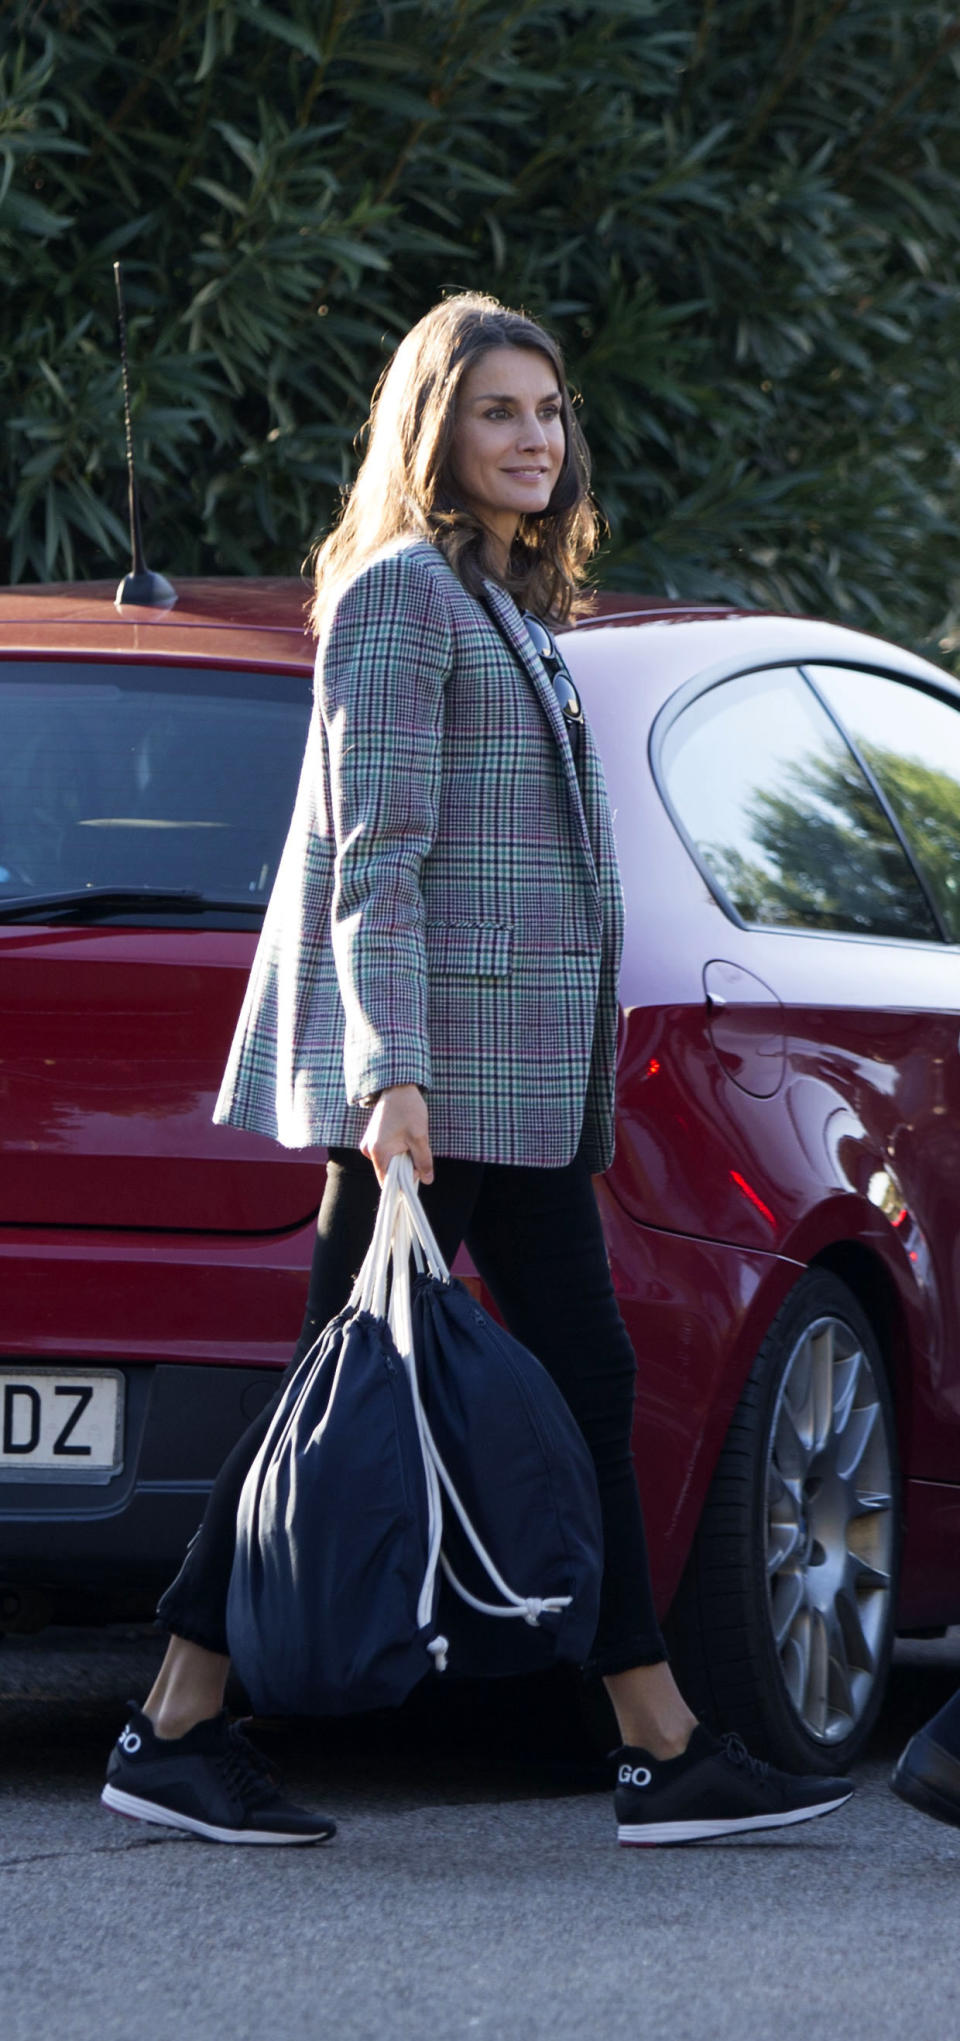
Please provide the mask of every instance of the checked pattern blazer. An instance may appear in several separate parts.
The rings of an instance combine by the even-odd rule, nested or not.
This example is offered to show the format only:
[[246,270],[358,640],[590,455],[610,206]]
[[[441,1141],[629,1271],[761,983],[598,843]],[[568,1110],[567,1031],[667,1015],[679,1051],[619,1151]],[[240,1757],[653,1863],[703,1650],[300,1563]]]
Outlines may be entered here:
[[214,1118],[273,1136],[286,1146],[359,1145],[370,1114],[358,1101],[395,1083],[417,1083],[428,1093],[430,1141],[437,1156],[556,1167],[571,1160],[583,1135],[589,1165],[602,1170],[612,1158],[617,996],[623,913],[611,818],[600,763],[588,728],[581,747],[582,795],[557,699],[510,596],[487,581],[485,604],[471,597],[430,542],[410,539],[375,557],[343,592],[317,656],[315,705],[296,804]]

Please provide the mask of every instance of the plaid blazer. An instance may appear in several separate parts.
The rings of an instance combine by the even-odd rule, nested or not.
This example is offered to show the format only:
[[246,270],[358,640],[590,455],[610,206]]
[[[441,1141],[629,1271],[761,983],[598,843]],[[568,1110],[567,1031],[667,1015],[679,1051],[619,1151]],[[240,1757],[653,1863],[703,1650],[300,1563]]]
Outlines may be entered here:
[[380,554],[346,587],[318,650],[315,705],[298,794],[214,1118],[272,1136],[287,1146],[359,1145],[370,1112],[357,1101],[392,1084],[417,1083],[428,1093],[430,1139],[436,1155],[557,1167],[572,1159],[582,1134],[591,1168],[604,1169],[612,1158],[617,996],[623,912],[612,825],[599,759],[588,729],[582,747],[582,795],[557,699],[511,598],[493,581],[484,585],[489,608],[470,596],[431,543],[412,539]]

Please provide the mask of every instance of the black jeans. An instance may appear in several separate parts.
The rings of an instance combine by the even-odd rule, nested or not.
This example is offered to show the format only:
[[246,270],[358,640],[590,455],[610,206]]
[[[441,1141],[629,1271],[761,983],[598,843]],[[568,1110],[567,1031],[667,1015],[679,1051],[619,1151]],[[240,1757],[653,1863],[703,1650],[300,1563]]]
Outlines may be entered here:
[[[448,1264],[463,1240],[511,1332],[535,1354],[561,1390],[583,1433],[596,1463],[606,1554],[600,1611],[590,1670],[607,1675],[667,1658],[653,1603],[644,1527],[631,1452],[635,1359],[613,1290],[594,1191],[587,1166],[580,1157],[555,1170],[437,1159],[434,1183],[421,1189],[424,1206]],[[214,1485],[204,1518],[175,1581],[159,1603],[158,1618],[173,1634],[226,1654],[225,1611],[240,1489],[276,1406],[279,1392],[230,1453]],[[330,1151],[303,1329],[284,1381],[325,1324],[343,1307],[370,1241],[379,1195],[372,1165],[355,1149]]]

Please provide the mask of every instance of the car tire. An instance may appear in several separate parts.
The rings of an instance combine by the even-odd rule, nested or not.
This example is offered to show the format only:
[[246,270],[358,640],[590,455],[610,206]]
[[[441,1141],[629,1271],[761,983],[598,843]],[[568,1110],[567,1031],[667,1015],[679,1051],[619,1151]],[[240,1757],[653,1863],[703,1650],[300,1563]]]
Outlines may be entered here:
[[877,1336],[856,1298],[836,1276],[814,1268],[802,1277],[779,1311],[763,1341],[728,1431],[667,1628],[675,1673],[691,1704],[713,1728],[738,1731],[755,1752],[791,1769],[838,1773],[861,1752],[882,1704],[894,1634],[901,1528],[898,1456],[893,1401]]

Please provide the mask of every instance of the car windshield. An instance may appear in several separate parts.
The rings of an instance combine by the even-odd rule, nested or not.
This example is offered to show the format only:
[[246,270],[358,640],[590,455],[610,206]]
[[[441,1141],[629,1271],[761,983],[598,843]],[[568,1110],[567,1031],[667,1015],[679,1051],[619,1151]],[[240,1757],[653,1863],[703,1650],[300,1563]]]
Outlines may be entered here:
[[0,906],[36,896],[39,913],[58,896],[94,891],[119,895],[192,893],[249,910],[269,896],[293,804],[310,709],[310,676],[151,665],[137,667],[9,661],[0,668]]

